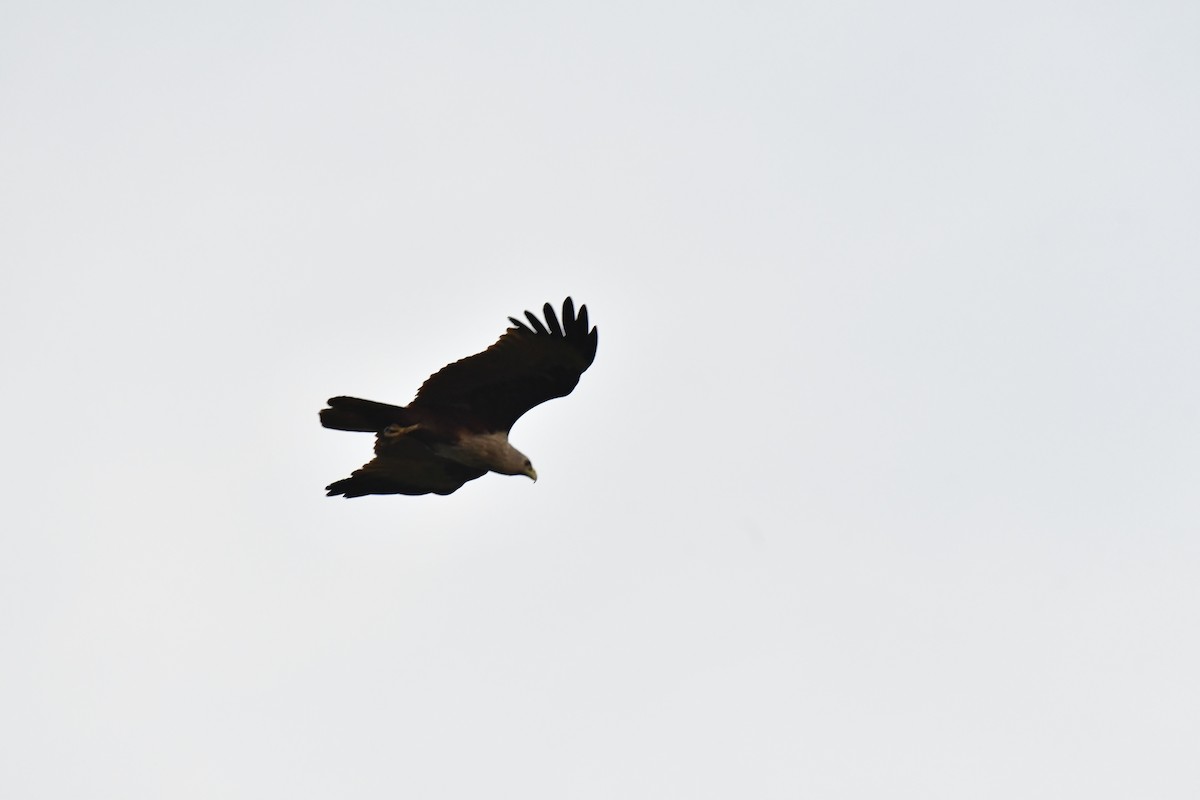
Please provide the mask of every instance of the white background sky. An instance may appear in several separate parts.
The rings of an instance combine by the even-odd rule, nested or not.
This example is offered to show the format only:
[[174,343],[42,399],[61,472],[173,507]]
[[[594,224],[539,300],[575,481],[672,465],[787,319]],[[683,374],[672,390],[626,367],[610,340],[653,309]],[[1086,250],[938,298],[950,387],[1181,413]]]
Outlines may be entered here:
[[[0,234],[5,498],[0,545],[0,792],[5,798],[1193,798],[1200,795],[1200,322],[1200,6],[1190,2],[796,3],[9,2],[0,9]],[[574,394],[530,413],[513,432],[542,479],[484,477],[449,497],[328,499],[321,488],[369,459],[371,436],[321,430],[316,410],[337,393],[405,403],[430,371],[491,344],[513,314],[572,294],[600,328],[599,357]]]

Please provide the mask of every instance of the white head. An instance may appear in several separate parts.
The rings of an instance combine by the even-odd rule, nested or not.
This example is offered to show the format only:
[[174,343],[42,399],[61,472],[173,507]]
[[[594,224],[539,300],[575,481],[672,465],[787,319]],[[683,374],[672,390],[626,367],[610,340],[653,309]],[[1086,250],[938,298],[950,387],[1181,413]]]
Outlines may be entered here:
[[509,446],[502,466],[492,467],[493,471],[503,474],[512,475],[526,475],[536,482],[537,475],[529,459],[519,451]]
[[536,481],[537,475],[529,459],[510,444],[504,432],[463,436],[455,449],[453,457],[461,462],[501,474],[512,475],[525,475]]

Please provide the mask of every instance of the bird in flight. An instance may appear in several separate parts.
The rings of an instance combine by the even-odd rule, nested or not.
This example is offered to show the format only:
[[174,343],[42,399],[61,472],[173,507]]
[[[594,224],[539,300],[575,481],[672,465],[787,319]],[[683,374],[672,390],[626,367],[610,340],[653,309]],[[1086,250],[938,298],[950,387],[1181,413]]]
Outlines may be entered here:
[[570,296],[562,305],[561,324],[549,302],[544,305],[545,324],[533,313],[525,311],[528,325],[510,316],[511,327],[487,350],[447,365],[426,380],[409,406],[397,406],[345,396],[330,398],[319,416],[324,428],[376,433],[375,458],[349,476],[326,487],[328,496],[358,497],[373,494],[446,495],[490,471],[506,475],[525,475],[536,481],[537,475],[529,459],[509,443],[508,434],[514,423],[526,412],[545,401],[569,394],[596,356],[597,328],[589,328],[586,305],[576,312]]

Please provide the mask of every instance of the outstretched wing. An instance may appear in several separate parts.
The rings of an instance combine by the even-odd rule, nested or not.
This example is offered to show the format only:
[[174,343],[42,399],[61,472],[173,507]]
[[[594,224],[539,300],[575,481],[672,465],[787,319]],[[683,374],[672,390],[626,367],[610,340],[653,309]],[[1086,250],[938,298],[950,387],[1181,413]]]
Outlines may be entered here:
[[444,367],[425,382],[410,407],[453,409],[473,417],[488,431],[508,431],[522,414],[543,402],[569,394],[577,384],[581,375],[593,362],[597,347],[597,330],[588,326],[587,306],[581,306],[577,315],[570,297],[563,302],[561,326],[550,303],[544,305],[545,324],[529,311],[525,312],[529,325],[510,317],[513,325],[487,350]]
[[333,483],[326,487],[328,496],[343,495],[348,498],[374,494],[391,494],[420,495],[432,493],[446,495],[455,491],[467,482],[485,474],[486,470],[467,466],[435,455],[428,446],[416,438],[407,436],[391,437],[381,432],[377,437],[375,458],[347,478]]

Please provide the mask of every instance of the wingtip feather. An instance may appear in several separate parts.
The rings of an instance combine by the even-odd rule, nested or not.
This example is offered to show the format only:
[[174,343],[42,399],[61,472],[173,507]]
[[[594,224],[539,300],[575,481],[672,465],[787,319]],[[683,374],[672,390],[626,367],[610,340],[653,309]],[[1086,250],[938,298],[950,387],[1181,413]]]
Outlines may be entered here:
[[546,328],[536,315],[527,310],[524,312],[535,333],[542,335],[546,335],[548,332]]
[[548,302],[543,305],[543,311],[549,331],[554,335],[559,337],[563,336],[563,330],[560,326],[553,306]]

